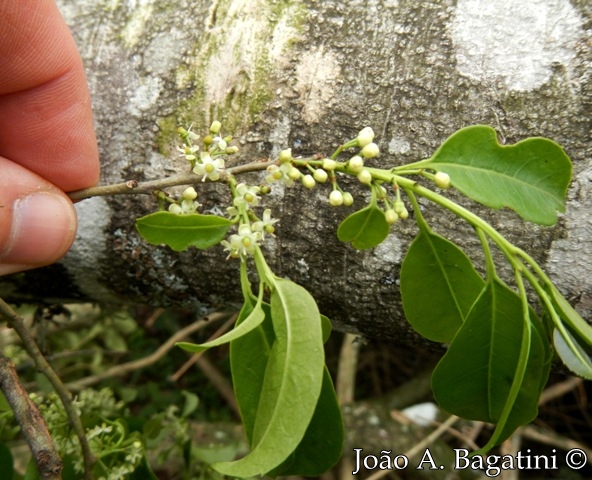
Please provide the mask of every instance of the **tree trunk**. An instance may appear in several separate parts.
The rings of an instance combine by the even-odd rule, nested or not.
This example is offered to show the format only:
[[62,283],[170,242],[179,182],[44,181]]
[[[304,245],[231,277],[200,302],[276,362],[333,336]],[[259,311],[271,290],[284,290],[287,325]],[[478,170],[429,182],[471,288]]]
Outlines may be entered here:
[[[513,143],[530,136],[545,136],[561,144],[574,163],[574,180],[569,192],[567,212],[554,227],[544,228],[523,223],[513,212],[477,210],[503,234],[534,256],[566,295],[576,297],[576,308],[589,320],[592,306],[592,190],[591,104],[592,100],[592,14],[588,0],[540,0],[536,2],[473,0],[264,1],[226,0],[57,0],[83,55],[93,98],[102,163],[102,184],[161,178],[188,168],[184,159],[177,156],[176,126],[190,124],[200,134],[217,118],[241,149],[233,163],[272,158],[282,149],[290,147],[294,155],[329,154],[365,126],[373,126],[382,154],[372,165],[386,167],[426,158],[456,129],[477,123],[494,126],[502,143]],[[74,247],[58,265],[0,279],[0,295],[9,300],[130,302],[208,308],[240,301],[237,260],[227,260],[221,245],[204,252],[193,249],[180,253],[146,244],[135,231],[134,219],[157,209],[154,198],[133,195],[90,199],[78,203],[80,226]],[[397,222],[384,244],[362,253],[336,240],[338,222],[367,202],[367,190],[353,181],[341,185],[355,195],[354,208],[328,206],[329,186],[318,185],[312,192],[297,186],[275,191],[266,201],[280,219],[276,237],[265,249],[273,271],[305,286],[315,296],[320,308],[341,329],[400,342],[414,342],[415,338],[404,320],[397,283],[402,259],[416,231],[413,221]],[[469,226],[426,203],[425,216],[438,232],[461,245],[478,262],[480,246]],[[198,184],[199,198],[206,208],[226,207],[229,198],[223,185]],[[262,174],[251,174],[250,181],[259,184]]]

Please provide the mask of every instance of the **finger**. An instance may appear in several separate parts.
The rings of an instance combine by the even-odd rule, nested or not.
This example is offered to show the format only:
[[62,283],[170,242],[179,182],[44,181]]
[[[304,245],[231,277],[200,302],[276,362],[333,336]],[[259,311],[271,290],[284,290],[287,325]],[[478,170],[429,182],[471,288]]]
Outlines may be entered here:
[[4,226],[0,230],[0,275],[7,274],[52,263],[62,257],[70,247],[75,237],[76,227],[76,214],[72,204],[62,191],[30,171],[0,156],[0,225]]
[[0,2],[0,154],[37,173],[65,191],[73,190],[90,186],[97,182],[99,162],[88,89],[81,60],[69,31],[53,0],[23,0],[18,2]]

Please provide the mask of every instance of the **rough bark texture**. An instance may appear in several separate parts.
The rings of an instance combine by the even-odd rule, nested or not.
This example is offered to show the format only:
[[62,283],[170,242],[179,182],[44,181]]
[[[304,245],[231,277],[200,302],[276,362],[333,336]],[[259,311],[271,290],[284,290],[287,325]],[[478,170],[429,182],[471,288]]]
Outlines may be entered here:
[[[177,125],[194,124],[195,131],[204,131],[213,119],[220,119],[242,149],[236,162],[272,157],[281,149],[291,147],[294,154],[330,153],[339,143],[356,135],[361,127],[372,125],[383,153],[373,165],[388,166],[429,157],[454,130],[473,124],[488,124],[496,128],[501,142],[513,143],[529,136],[546,136],[562,145],[575,164],[567,212],[554,228],[542,228],[526,224],[510,211],[480,212],[505,235],[535,256],[567,295],[577,297],[576,308],[589,320],[592,310],[592,190],[591,102],[592,98],[592,13],[588,0],[496,0],[371,0],[367,1],[209,0],[58,0],[85,60],[93,97],[105,184],[131,179],[156,179],[186,167],[175,151]],[[121,301],[208,307],[239,300],[237,261],[226,261],[221,246],[205,252],[193,250],[180,253],[147,245],[136,233],[133,219],[156,209],[153,199],[129,196],[86,200],[79,204],[80,229],[73,249],[58,265],[1,279],[0,294],[12,299]],[[274,271],[306,286],[339,328],[406,343],[415,339],[404,322],[397,283],[402,258],[416,230],[412,221],[398,223],[382,246],[360,253],[336,240],[336,227],[350,210],[329,208],[327,187],[320,186],[311,192],[298,187],[274,192],[269,203],[281,220],[276,241],[266,247]],[[462,245],[475,260],[480,260],[478,242],[467,226],[426,203],[426,215],[437,231]],[[227,199],[223,186],[200,185],[200,200],[210,208]],[[354,182],[342,184],[356,194],[355,208],[363,205],[368,193]]]

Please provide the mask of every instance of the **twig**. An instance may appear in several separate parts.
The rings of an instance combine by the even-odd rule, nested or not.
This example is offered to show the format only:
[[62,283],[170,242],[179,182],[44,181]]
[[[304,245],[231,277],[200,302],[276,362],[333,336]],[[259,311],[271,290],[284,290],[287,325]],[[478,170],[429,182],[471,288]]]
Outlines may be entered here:
[[[75,191],[68,194],[71,200],[75,202],[97,196],[121,195],[130,194],[153,194],[154,191],[181,185],[194,185],[200,181],[200,177],[194,173],[190,172],[171,176],[163,179],[141,182],[135,180],[131,180],[121,183],[109,185],[93,187]],[[226,181],[230,176],[245,173],[264,170],[269,166],[275,164],[275,160],[265,162],[251,162],[246,164],[228,168],[222,171],[220,175],[220,181]]]
[[173,335],[153,353],[143,358],[115,366],[102,373],[73,382],[66,384],[67,389],[77,391],[106,379],[114,377],[122,376],[130,372],[146,367],[155,363],[174,347],[176,342],[180,341],[188,336],[204,327],[210,323],[225,317],[228,314],[220,312],[209,315],[199,320],[180,330]]
[[566,393],[570,391],[583,384],[583,379],[578,377],[571,377],[563,381],[552,385],[544,390],[541,395],[538,404],[542,405],[554,399],[562,396]]
[[[515,458],[520,450],[522,443],[522,430],[518,429],[516,432],[503,442],[500,446],[500,453],[502,456],[509,455]],[[502,472],[502,480],[519,480],[520,476],[518,469],[510,469]]]
[[154,310],[145,322],[144,325],[145,328],[150,329],[152,328],[154,324],[158,319],[165,311],[165,309],[161,307]]
[[343,339],[339,357],[338,370],[336,380],[336,393],[340,405],[350,404],[354,401],[355,387],[355,381],[358,362],[358,356],[360,348],[360,342],[356,341],[356,335],[346,333]]
[[53,442],[43,418],[37,407],[21,384],[15,369],[14,363],[0,352],[0,387],[13,412],[31,452],[41,479],[46,480],[60,480],[63,464]]
[[[95,349],[89,349],[85,350],[65,351],[47,355],[45,357],[49,362],[56,360],[76,358],[96,355],[100,353],[103,357],[120,357],[128,353],[124,351],[110,351]],[[28,360],[20,363],[16,368],[18,372],[29,369],[34,366],[34,362],[32,360]]]
[[521,428],[521,433],[523,437],[544,444],[556,447],[566,451],[573,449],[579,449],[584,451],[587,456],[587,462],[592,465],[592,449],[576,441],[560,435],[553,431],[546,431],[536,428],[531,425]]
[[[411,458],[429,446],[438,438],[448,430],[460,418],[454,415],[452,415],[423,440],[415,445],[413,447],[403,454],[407,458]],[[389,470],[382,470],[371,475],[365,480],[378,480],[392,472]]]
[[[205,351],[201,351],[193,354],[175,373],[171,375],[170,380],[173,382],[177,382],[189,369],[201,356]],[[215,331],[207,341],[207,343],[217,338],[223,334],[235,323],[238,314],[234,314],[219,328]]]
[[[343,337],[342,345],[339,356],[337,376],[336,377],[336,393],[338,401],[341,406],[353,403],[355,395],[355,384],[359,353],[361,342],[356,341],[356,336],[347,332]],[[343,456],[340,462],[339,469],[339,479],[344,480],[353,479],[353,468],[352,459],[348,456]]]
[[94,462],[81,420],[73,404],[70,394],[59,377],[49,364],[39,349],[34,339],[26,326],[22,317],[0,298],[0,316],[5,317],[8,326],[14,329],[22,340],[24,346],[30,357],[34,360],[37,370],[40,372],[49,380],[60,399],[80,444],[84,461],[85,479],[92,480],[92,466]]

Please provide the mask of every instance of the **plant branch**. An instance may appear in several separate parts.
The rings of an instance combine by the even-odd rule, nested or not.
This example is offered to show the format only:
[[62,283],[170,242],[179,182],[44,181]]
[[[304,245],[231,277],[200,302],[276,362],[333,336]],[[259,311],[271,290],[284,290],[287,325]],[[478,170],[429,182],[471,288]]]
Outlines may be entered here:
[[49,380],[60,399],[81,446],[84,463],[85,479],[92,480],[92,466],[94,462],[81,420],[73,404],[71,396],[59,377],[49,364],[39,349],[33,337],[27,328],[22,317],[0,298],[0,316],[5,318],[9,326],[15,330],[23,342],[23,346],[35,363],[37,369],[41,373]]
[[[205,351],[205,350],[195,353],[172,375],[171,374],[170,380],[173,382],[177,382],[189,369],[199,358]],[[228,318],[228,319],[220,328],[216,330],[212,336],[208,338],[207,343],[219,337],[225,333],[235,322],[238,314],[234,314]]]
[[229,314],[223,312],[219,312],[200,319],[186,327],[180,330],[173,335],[153,353],[143,358],[115,366],[99,374],[92,376],[73,382],[68,383],[66,386],[69,390],[77,391],[106,379],[121,376],[156,363],[160,359],[180,341],[214,321],[224,318]]
[[[451,426],[460,418],[452,414],[448,419],[441,424],[423,440],[403,454],[407,458],[411,458],[427,448],[436,440],[450,429]],[[369,476],[366,480],[378,480],[390,474],[392,470],[382,470]]]
[[238,418],[240,418],[240,412],[234,393],[232,384],[228,380],[212,362],[210,362],[206,356],[200,356],[196,358],[195,362],[197,366],[207,378],[211,384],[225,400],[228,405]]
[[[92,187],[68,193],[71,200],[75,202],[97,196],[102,196],[134,194],[147,194],[151,195],[155,191],[176,186],[185,185],[194,185],[200,182],[200,177],[192,172],[188,172],[171,176],[163,179],[141,182],[134,180],[130,180],[122,183]],[[269,166],[275,164],[275,161],[257,161],[228,168],[222,171],[220,175],[220,181],[228,181],[232,176],[252,172],[264,170]]]
[[47,426],[37,406],[31,399],[19,380],[14,363],[0,352],[0,387],[14,414],[15,418],[32,453],[40,478],[44,480],[60,480],[63,465],[52,439],[48,431]]

